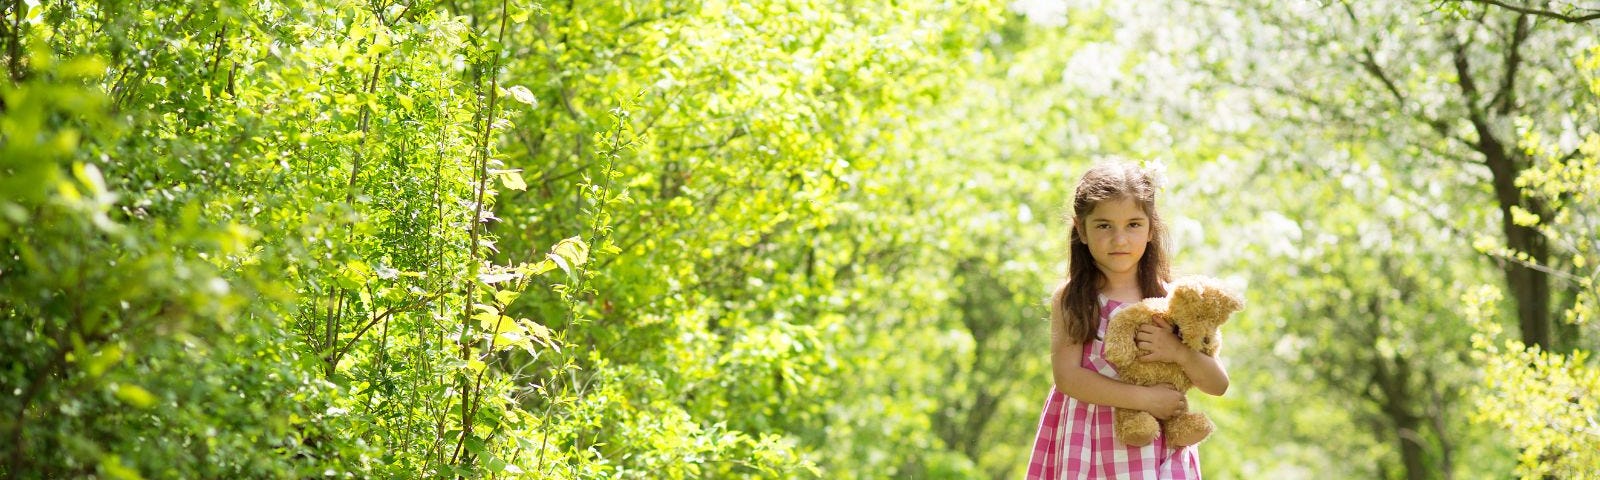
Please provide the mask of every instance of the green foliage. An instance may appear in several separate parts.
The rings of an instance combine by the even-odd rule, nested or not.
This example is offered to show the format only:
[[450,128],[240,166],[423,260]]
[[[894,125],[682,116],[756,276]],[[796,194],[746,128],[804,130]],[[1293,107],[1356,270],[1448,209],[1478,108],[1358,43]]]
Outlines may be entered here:
[[[575,426],[551,441],[571,445],[568,475],[612,474],[662,476],[792,475],[869,476],[921,471],[923,450],[942,449],[924,434],[930,413],[920,386],[914,395],[886,395],[897,379],[872,365],[895,350],[898,332],[927,328],[893,299],[930,270],[914,269],[941,223],[895,235],[915,218],[889,211],[925,212],[924,199],[908,204],[898,188],[902,142],[936,136],[936,127],[908,121],[953,94],[946,88],[969,73],[951,63],[975,43],[995,7],[925,2],[880,11],[802,2],[733,5],[668,3],[602,9],[556,5],[530,14],[528,28],[514,29],[511,40],[529,51],[508,65],[539,107],[518,112],[508,165],[556,165],[544,175],[528,178],[528,191],[508,196],[497,212],[509,230],[530,233],[501,242],[502,256],[511,261],[553,240],[551,232],[578,231],[594,247],[592,263],[569,289],[533,293],[513,309],[532,317],[563,318],[552,328],[572,349],[522,364],[531,394],[525,406]],[[902,436],[877,434],[907,427]]]
[[[1260,219],[1240,227],[1257,240],[1245,245],[1222,239],[1246,249],[1235,263],[1254,285],[1272,285],[1271,291],[1256,293],[1235,329],[1245,351],[1232,354],[1255,359],[1275,359],[1282,363],[1258,367],[1267,378],[1249,374],[1240,381],[1246,389],[1267,388],[1259,385],[1300,384],[1302,389],[1274,389],[1270,398],[1246,398],[1248,402],[1284,403],[1285,407],[1259,406],[1287,421],[1246,437],[1248,444],[1286,437],[1314,444],[1333,458],[1361,458],[1366,461],[1320,465],[1321,471],[1340,471],[1349,476],[1403,476],[1413,469],[1433,470],[1482,447],[1475,443],[1487,435],[1466,421],[1462,399],[1475,375],[1463,349],[1472,330],[1455,320],[1454,303],[1446,296],[1461,284],[1490,281],[1482,266],[1461,259],[1465,244],[1443,249],[1421,237],[1429,218],[1413,215],[1397,202],[1381,199],[1391,193],[1346,182],[1312,182],[1311,178],[1389,177],[1375,166],[1357,171],[1272,171],[1244,188],[1259,198],[1279,199],[1291,196],[1301,200],[1292,204],[1274,200],[1254,207],[1266,212]],[[1288,468],[1309,458],[1279,464],[1255,459],[1259,469]],[[1359,424],[1366,435],[1352,435],[1338,425]],[[1275,185],[1299,185],[1293,192],[1277,191]],[[1335,417],[1311,412],[1337,410]],[[1221,220],[1214,217],[1199,222],[1209,225]],[[1272,298],[1294,298],[1290,303]]]
[[[7,385],[39,384],[42,397],[17,404],[16,443],[7,469],[16,473],[83,472],[97,464],[162,476],[306,476],[326,471],[387,476],[479,468],[512,443],[495,435],[505,400],[503,379],[470,375],[479,352],[509,345],[541,350],[549,341],[531,321],[485,332],[469,305],[512,297],[527,281],[472,288],[505,269],[533,276],[535,267],[494,267],[476,254],[480,205],[494,198],[484,181],[492,163],[472,147],[490,144],[491,110],[456,58],[476,58],[473,69],[490,68],[463,20],[434,12],[409,12],[368,5],[62,5],[44,8],[36,35],[57,51],[79,53],[97,66],[66,71],[93,73],[82,85],[49,77],[50,53],[33,56],[25,95],[71,84],[82,89],[57,96],[101,109],[45,118],[59,123],[101,121],[118,128],[89,128],[77,148],[69,140],[48,166],[73,164],[82,188],[43,173],[40,181],[6,187],[64,184],[54,202],[27,191],[8,204],[9,219],[30,228],[7,228],[10,259],[23,258],[17,279],[8,283],[7,316],[43,319],[13,337],[46,346],[18,349],[42,357],[12,366],[31,375]],[[98,420],[94,429],[47,422],[96,419],[106,404],[77,405],[73,392],[105,390],[114,399],[151,409],[127,426]],[[125,372],[129,377],[82,382],[76,358],[92,358],[89,371]],[[28,102],[7,101],[7,118],[30,122]],[[77,299],[85,289],[115,293],[88,305]],[[139,312],[108,323],[95,308]],[[73,276],[52,275],[59,267],[84,272]],[[35,277],[58,282],[25,287]],[[49,431],[64,437],[25,438]]]
[[[1227,328],[1233,387],[1226,398],[1197,398],[1221,428],[1203,448],[1207,475],[1224,477],[1549,475],[1581,478],[1595,461],[1593,345],[1600,263],[1595,204],[1600,53],[1569,26],[1538,23],[1523,43],[1505,43],[1517,20],[1473,2],[1337,6],[1079,4],[1052,13],[1030,3],[916,1],[881,8],[822,2],[221,2],[12,2],[0,13],[0,385],[0,477],[1010,478],[1022,471],[1049,380],[1044,300],[1063,271],[1064,214],[1075,173],[1099,158],[1140,158],[1168,168],[1164,207],[1179,272],[1230,275],[1249,285],[1251,307]],[[1515,270],[1548,272],[1557,349],[1531,349],[1500,334],[1513,310],[1484,286]],[[1528,73],[1504,96],[1457,99],[1467,76],[1487,78],[1515,47]],[[1482,134],[1505,142],[1519,166],[1506,204],[1477,160]],[[1376,78],[1367,64],[1414,67]],[[1436,59],[1463,54],[1469,76]]]
[[[190,476],[308,476],[338,464],[336,456],[364,453],[358,444],[306,445],[311,437],[349,426],[340,418],[322,418],[337,398],[327,384],[301,371],[283,333],[262,320],[272,314],[250,299],[272,300],[242,273],[226,271],[211,260],[244,255],[255,241],[247,229],[205,217],[192,205],[158,218],[129,219],[126,201],[103,170],[129,160],[121,148],[131,141],[130,126],[114,116],[107,96],[92,86],[107,64],[92,56],[60,61],[44,44],[35,41],[27,80],[3,86],[4,117],[0,124],[6,182],[0,200],[0,275],[6,287],[0,294],[4,386],[5,440],[3,471],[19,476]],[[233,359],[271,359],[260,364]]]
[[[1595,401],[1600,392],[1600,369],[1589,356],[1593,350],[1576,350],[1570,353],[1551,352],[1505,337],[1502,327],[1494,321],[1499,290],[1487,287],[1464,294],[1468,320],[1475,326],[1472,357],[1482,364],[1484,381],[1479,390],[1475,419],[1510,432],[1510,443],[1519,449],[1517,473],[1521,478],[1594,478],[1593,466],[1600,463],[1600,436],[1594,429],[1600,407]],[[1536,226],[1565,259],[1566,268],[1550,268],[1572,292],[1562,319],[1571,325],[1594,333],[1600,266],[1591,264],[1600,236],[1595,223],[1597,212],[1593,196],[1600,188],[1600,132],[1569,132],[1569,139],[1547,139],[1535,129],[1524,127],[1522,145],[1542,162],[1519,176],[1517,184],[1550,206],[1552,217],[1525,219],[1530,226]],[[1594,49],[1575,61],[1589,79],[1590,99],[1573,113],[1591,121],[1600,117],[1600,83],[1594,80],[1600,71],[1600,49]]]

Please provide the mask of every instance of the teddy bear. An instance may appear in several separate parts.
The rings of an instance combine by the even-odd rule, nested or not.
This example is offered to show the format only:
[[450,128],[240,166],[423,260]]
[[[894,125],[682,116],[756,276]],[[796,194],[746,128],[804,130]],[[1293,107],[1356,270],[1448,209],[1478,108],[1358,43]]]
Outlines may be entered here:
[[[1164,318],[1173,325],[1183,344],[1206,355],[1215,356],[1220,347],[1219,327],[1235,312],[1244,308],[1243,299],[1225,287],[1216,279],[1205,277],[1185,277],[1170,285],[1168,297],[1148,298],[1120,309],[1110,318],[1105,339],[1104,359],[1116,367],[1121,380],[1136,385],[1169,385],[1185,393],[1194,385],[1176,363],[1140,361],[1141,352],[1135,343],[1135,334],[1142,325],[1154,322],[1157,316]],[[1114,412],[1114,434],[1123,442],[1132,446],[1149,445],[1164,427],[1169,446],[1182,447],[1197,444],[1214,431],[1214,424],[1201,412],[1187,411],[1161,422],[1147,412],[1118,408]]]

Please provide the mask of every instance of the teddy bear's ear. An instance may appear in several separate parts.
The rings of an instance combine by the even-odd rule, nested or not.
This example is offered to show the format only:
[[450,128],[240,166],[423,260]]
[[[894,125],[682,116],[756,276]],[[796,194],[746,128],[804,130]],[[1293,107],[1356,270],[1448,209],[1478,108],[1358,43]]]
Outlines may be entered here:
[[1213,297],[1211,301],[1230,312],[1235,312],[1243,309],[1244,303],[1242,297],[1235,293],[1220,286],[1216,286],[1211,288],[1209,297]]
[[1169,296],[1169,298],[1183,302],[1187,302],[1197,300],[1200,296],[1199,287],[1190,281],[1184,280],[1175,283]]

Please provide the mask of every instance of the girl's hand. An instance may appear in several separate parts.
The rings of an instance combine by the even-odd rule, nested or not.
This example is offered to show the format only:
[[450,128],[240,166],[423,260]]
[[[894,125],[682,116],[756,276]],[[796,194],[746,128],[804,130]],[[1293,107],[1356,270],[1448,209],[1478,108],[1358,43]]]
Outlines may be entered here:
[[1145,402],[1146,406],[1143,410],[1161,420],[1167,420],[1178,414],[1182,413],[1187,410],[1186,397],[1172,386],[1167,384],[1146,387]]
[[1183,344],[1177,335],[1173,333],[1171,324],[1161,317],[1156,317],[1153,323],[1142,325],[1135,335],[1136,346],[1144,353],[1139,359],[1145,361],[1158,361],[1184,364],[1193,351]]

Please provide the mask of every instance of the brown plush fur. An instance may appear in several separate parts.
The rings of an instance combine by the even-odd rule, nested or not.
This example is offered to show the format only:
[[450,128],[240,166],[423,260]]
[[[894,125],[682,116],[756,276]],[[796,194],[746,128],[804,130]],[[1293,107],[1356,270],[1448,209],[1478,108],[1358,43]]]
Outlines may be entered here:
[[[1217,280],[1203,277],[1190,277],[1177,280],[1172,286],[1168,297],[1146,299],[1118,310],[1107,326],[1104,355],[1107,361],[1116,366],[1121,381],[1138,385],[1168,384],[1186,393],[1193,385],[1179,365],[1169,362],[1149,362],[1137,360],[1141,354],[1135,342],[1135,334],[1142,325],[1153,322],[1159,314],[1177,328],[1184,344],[1190,348],[1214,357],[1220,348],[1219,327],[1226,322],[1231,314],[1244,306],[1242,298],[1222,287]],[[1197,444],[1213,431],[1214,425],[1203,413],[1187,411],[1161,423],[1147,412],[1124,409],[1115,409],[1114,434],[1125,443],[1134,446],[1148,445],[1164,427],[1170,447],[1180,447]]]

